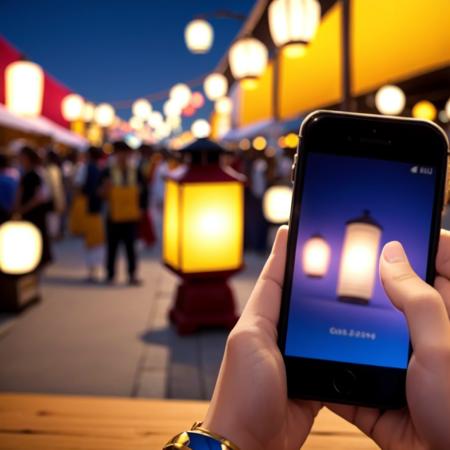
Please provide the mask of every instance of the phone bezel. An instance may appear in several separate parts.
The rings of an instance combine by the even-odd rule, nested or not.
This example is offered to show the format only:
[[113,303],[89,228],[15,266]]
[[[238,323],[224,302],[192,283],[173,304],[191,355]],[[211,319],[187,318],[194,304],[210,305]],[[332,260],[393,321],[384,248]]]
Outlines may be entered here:
[[[433,284],[435,276],[434,264],[439,239],[440,217],[443,204],[446,180],[448,143],[447,138],[437,126],[430,122],[412,119],[327,111],[317,111],[306,118],[301,126],[299,143],[294,170],[294,185],[290,221],[281,309],[278,327],[279,345],[285,362],[289,397],[303,398],[384,408],[398,408],[406,403],[405,392],[406,369],[390,368],[287,356],[284,354],[289,306],[291,293],[296,243],[298,232],[301,199],[303,188],[306,155],[312,152],[400,161],[420,165],[431,165],[436,168],[435,195],[430,232],[430,243],[428,255],[426,282]],[[338,393],[333,386],[335,376],[350,370],[355,376],[353,393]]]

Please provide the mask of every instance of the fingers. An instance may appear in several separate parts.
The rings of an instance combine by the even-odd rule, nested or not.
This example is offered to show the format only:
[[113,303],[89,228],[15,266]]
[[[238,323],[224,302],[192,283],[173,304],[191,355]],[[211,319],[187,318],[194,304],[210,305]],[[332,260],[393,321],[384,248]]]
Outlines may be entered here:
[[445,230],[441,229],[437,256],[436,259],[436,267],[437,273],[450,280],[450,231]]
[[275,327],[277,326],[281,300],[281,291],[283,282],[286,256],[286,251],[288,230],[288,226],[282,226],[278,231],[271,253],[262,271],[248,302],[241,316],[243,321],[247,321],[262,318]]
[[418,359],[427,358],[427,356],[434,355],[441,350],[447,351],[450,344],[450,325],[446,309],[443,300],[438,292],[415,274],[400,243],[395,241],[385,245],[380,260],[380,275],[385,290],[392,303],[405,314],[408,324],[414,352]]

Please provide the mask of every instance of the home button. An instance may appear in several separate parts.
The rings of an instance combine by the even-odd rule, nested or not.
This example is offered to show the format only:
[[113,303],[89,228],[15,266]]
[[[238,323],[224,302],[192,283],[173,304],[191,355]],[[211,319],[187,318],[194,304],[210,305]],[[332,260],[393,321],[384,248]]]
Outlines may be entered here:
[[344,369],[344,370],[337,372],[333,378],[333,386],[337,393],[342,394],[348,394],[352,392],[354,388],[356,380],[356,377],[352,371],[348,369]]

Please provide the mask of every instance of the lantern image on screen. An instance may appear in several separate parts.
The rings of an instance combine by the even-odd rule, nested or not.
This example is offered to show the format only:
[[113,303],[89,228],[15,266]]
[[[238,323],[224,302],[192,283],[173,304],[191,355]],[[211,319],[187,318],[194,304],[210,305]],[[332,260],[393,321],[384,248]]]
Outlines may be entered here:
[[310,237],[304,244],[302,256],[302,263],[304,274],[311,278],[323,278],[327,273],[329,268],[331,256],[331,250],[329,245],[322,235],[316,234]]
[[42,251],[42,236],[36,226],[29,222],[23,221],[9,221],[0,226],[0,271],[5,274],[16,275],[20,275],[32,272],[38,265],[41,259]]
[[165,197],[163,219],[163,233],[162,252],[164,264],[183,279],[178,288],[175,305],[170,314],[170,318],[176,325],[179,333],[190,333],[203,326],[219,326],[232,327],[236,320],[234,301],[227,279],[234,273],[240,270],[243,264],[243,211],[244,193],[243,176],[230,168],[224,168],[219,165],[220,155],[224,150],[220,146],[208,139],[201,138],[179,151],[190,160],[183,170],[178,169],[175,174],[167,177],[165,184]]
[[346,228],[343,247],[341,256],[337,290],[337,295],[339,300],[345,302],[367,305],[372,298],[377,271],[378,259],[382,229],[381,225],[376,222],[371,216],[369,211],[365,210],[362,216],[348,221],[346,224]]

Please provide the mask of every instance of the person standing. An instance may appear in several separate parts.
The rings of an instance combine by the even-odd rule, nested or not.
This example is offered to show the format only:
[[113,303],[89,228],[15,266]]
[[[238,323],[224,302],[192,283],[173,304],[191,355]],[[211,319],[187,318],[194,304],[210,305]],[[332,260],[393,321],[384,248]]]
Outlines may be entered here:
[[18,172],[9,167],[9,160],[8,155],[0,152],[0,224],[10,219],[13,211],[17,188],[18,188],[19,178]]
[[19,159],[22,170],[22,175],[17,193],[15,213],[23,219],[32,223],[38,228],[42,236],[43,247],[41,259],[38,267],[41,268],[52,261],[52,255],[50,241],[47,226],[47,215],[49,208],[49,203],[51,199],[50,190],[45,181],[45,178],[42,173],[41,159],[37,151],[30,147],[24,146],[20,152]]
[[124,244],[127,256],[128,270],[128,284],[133,285],[140,285],[141,281],[136,277],[137,265],[137,259],[135,245],[137,237],[137,226],[146,207],[148,198],[146,184],[135,165],[131,162],[131,149],[124,141],[118,141],[113,144],[114,156],[111,166],[104,171],[101,184],[100,192],[106,200],[108,208],[106,224],[107,242],[107,256],[106,261],[107,283],[113,283],[115,279],[117,253],[120,243]]

